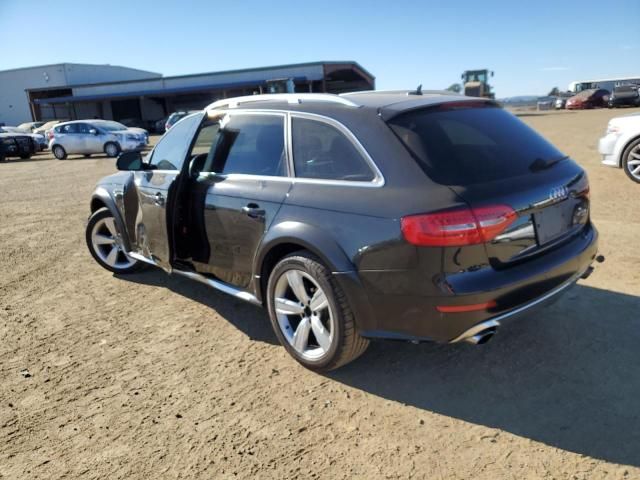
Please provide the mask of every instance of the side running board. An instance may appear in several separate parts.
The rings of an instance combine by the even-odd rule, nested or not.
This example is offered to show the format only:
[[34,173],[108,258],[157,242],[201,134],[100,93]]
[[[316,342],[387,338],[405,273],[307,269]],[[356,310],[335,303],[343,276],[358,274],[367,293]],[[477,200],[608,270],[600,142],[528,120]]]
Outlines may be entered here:
[[[256,305],[261,305],[261,303],[254,295],[225,283],[218,280],[214,280],[197,273],[175,269],[170,273],[174,273],[202,283],[222,292]],[[136,260],[156,266],[158,266],[154,261],[135,252],[127,252],[126,255]]]

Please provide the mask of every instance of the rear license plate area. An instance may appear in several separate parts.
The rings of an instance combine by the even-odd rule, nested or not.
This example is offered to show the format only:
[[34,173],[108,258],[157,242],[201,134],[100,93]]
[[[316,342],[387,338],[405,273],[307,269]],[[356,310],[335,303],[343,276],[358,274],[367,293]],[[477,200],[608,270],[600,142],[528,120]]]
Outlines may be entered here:
[[567,200],[560,204],[548,207],[534,214],[534,219],[538,244],[543,245],[550,243],[560,237],[570,229],[572,218],[572,211],[571,206]]

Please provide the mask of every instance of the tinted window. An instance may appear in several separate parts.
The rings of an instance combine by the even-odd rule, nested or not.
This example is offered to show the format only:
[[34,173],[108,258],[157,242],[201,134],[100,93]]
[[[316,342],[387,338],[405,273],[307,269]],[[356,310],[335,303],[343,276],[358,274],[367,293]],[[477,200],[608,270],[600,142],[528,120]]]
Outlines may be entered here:
[[185,119],[177,124],[164,135],[153,151],[149,164],[155,165],[159,170],[180,170],[185,158],[192,139],[192,133],[196,126],[202,118],[202,115],[195,115]]
[[349,139],[338,129],[326,123],[308,119],[294,117],[292,121],[293,153],[296,177],[335,180],[372,181],[375,176],[367,162]]
[[285,171],[286,159],[284,145],[284,117],[280,115],[230,115],[220,121],[219,137],[212,165],[213,171],[225,174],[235,173],[271,176],[281,176],[286,175]]
[[543,168],[564,157],[556,148],[514,116],[500,108],[491,106],[462,107],[441,107],[408,112],[390,120],[390,126],[431,179],[439,183],[449,185],[470,185],[529,174]]
[[67,134],[78,133],[78,124],[74,123],[70,124],[66,124],[61,126],[59,132]]
[[219,122],[209,120],[204,122],[196,136],[190,156],[192,163],[192,171],[205,172],[213,172],[213,165],[214,155],[219,138]]
[[91,133],[88,131],[92,128],[89,124],[83,123],[79,123],[77,129],[78,127],[78,133],[87,134]]

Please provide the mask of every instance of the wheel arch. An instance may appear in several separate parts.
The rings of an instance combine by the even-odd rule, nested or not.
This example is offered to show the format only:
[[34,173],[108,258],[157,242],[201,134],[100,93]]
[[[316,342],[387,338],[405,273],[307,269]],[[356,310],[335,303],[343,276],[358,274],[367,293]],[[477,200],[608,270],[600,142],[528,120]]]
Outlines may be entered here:
[[331,236],[318,227],[299,222],[287,221],[271,227],[265,236],[254,259],[253,270],[256,277],[255,294],[262,303],[270,273],[277,263],[287,255],[296,251],[306,250],[318,257],[332,273],[354,272],[355,267],[346,253]]
[[640,134],[634,134],[634,135],[627,139],[626,139],[621,148],[618,155],[618,164],[619,168],[624,168],[624,163],[625,159],[624,156],[627,150],[634,141],[640,140]]
[[130,246],[128,235],[126,235],[126,228],[119,210],[117,207],[115,202],[108,190],[103,187],[97,187],[92,195],[90,202],[90,210],[93,215],[98,209],[105,208],[109,209],[113,216],[118,228],[122,234],[123,244],[127,251],[131,251],[131,244]]

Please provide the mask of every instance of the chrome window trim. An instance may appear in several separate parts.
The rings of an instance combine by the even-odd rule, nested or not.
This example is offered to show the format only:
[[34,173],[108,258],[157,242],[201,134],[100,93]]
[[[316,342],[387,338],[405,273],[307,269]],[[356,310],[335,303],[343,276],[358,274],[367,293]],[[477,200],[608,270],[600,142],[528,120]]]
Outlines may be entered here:
[[289,180],[291,179],[293,171],[291,167],[292,159],[289,154],[288,143],[288,131],[289,125],[288,116],[288,112],[276,110],[237,110],[220,109],[216,110],[207,111],[207,117],[212,120],[219,116],[223,117],[227,115],[231,116],[244,115],[269,115],[282,117],[283,123],[283,130],[286,161],[286,168],[285,175],[270,176],[236,173],[227,174],[214,172],[200,172],[206,174],[214,173],[227,178],[232,176],[253,177],[264,179],[274,179],[283,178]]
[[[286,181],[292,181],[292,183],[372,188],[384,187],[386,180],[375,162],[354,134],[342,123],[332,118],[318,114],[277,109],[269,110],[257,110],[253,109],[231,110],[225,108],[210,109],[206,112],[210,119],[227,114],[280,114],[286,116],[285,134],[287,135],[285,142],[287,152],[289,172],[287,177],[244,174],[217,174],[233,179],[244,179]],[[339,180],[304,178],[296,177],[293,158],[292,117],[306,118],[326,123],[338,129],[354,146],[363,157],[374,173],[374,179],[370,181]]]
[[[368,187],[382,187],[385,183],[384,177],[375,162],[364,147],[353,133],[342,123],[332,118],[322,115],[303,112],[289,112],[289,147],[291,151],[292,164],[292,170],[296,183],[315,184]],[[335,128],[348,139],[364,159],[374,174],[373,180],[369,181],[339,180],[324,179],[304,178],[295,176],[295,163],[293,157],[293,149],[292,126],[293,118],[301,118],[316,121],[327,124]]]

